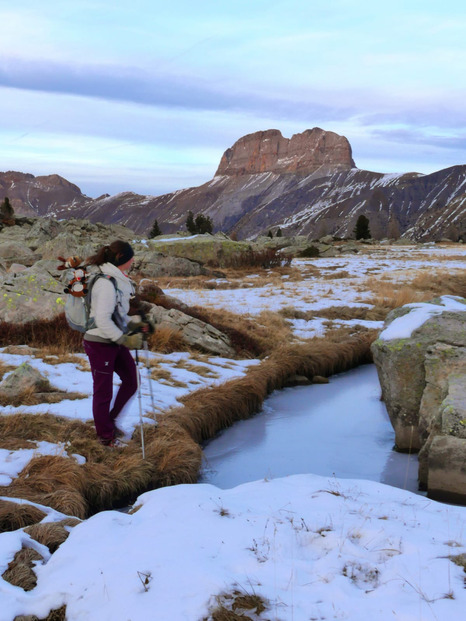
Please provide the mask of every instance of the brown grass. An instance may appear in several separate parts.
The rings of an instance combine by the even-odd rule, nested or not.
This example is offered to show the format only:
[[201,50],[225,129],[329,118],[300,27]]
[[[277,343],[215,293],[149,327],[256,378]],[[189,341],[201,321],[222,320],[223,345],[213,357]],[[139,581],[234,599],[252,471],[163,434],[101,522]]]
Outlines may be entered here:
[[286,318],[293,319],[302,319],[309,321],[317,317],[324,317],[333,320],[349,320],[354,319],[378,321],[384,320],[390,309],[387,307],[359,307],[337,306],[328,307],[328,308],[306,311],[302,311],[291,307],[287,307],[280,310],[279,314]]
[[215,436],[220,430],[230,426],[236,421],[249,417],[259,411],[266,396],[276,389],[282,388],[290,376],[298,374],[311,378],[315,375],[327,377],[332,374],[346,370],[370,360],[370,344],[376,335],[372,334],[366,336],[352,339],[342,343],[335,343],[327,339],[315,339],[307,345],[284,347],[275,351],[270,357],[257,366],[250,368],[246,376],[212,388],[204,388],[183,398],[184,407],[174,409],[165,415],[164,421],[173,420],[187,431],[196,442],[201,443]]
[[[244,621],[261,618],[264,621],[268,621],[262,615],[268,608],[267,600],[256,594],[243,593],[235,589],[232,593],[224,593],[216,597],[217,603],[216,607],[211,611],[208,617],[204,617],[203,621]],[[253,614],[255,617],[250,617],[247,613]]]
[[4,500],[0,500],[0,532],[9,532],[40,522],[47,514],[37,507],[29,504],[12,502]]
[[425,302],[442,295],[454,295],[466,298],[466,271],[457,271],[445,274],[439,272],[423,271],[415,274],[408,283],[399,284],[388,281],[384,276],[379,278],[371,277],[364,283],[364,289],[372,292],[372,296],[364,299],[365,302],[371,303],[378,307],[393,309],[413,302]]
[[33,590],[37,583],[37,578],[33,570],[35,561],[44,561],[43,557],[34,549],[28,547],[24,547],[16,553],[14,558],[9,564],[7,570],[3,573],[2,578],[6,581],[27,591]]
[[[251,416],[259,411],[266,396],[276,389],[283,387],[291,375],[300,374],[311,378],[315,375],[325,376],[351,368],[370,359],[369,346],[375,335],[366,335],[341,342],[334,342],[339,338],[316,339],[306,346],[282,347],[259,365],[250,368],[246,376],[221,385],[202,389],[184,398],[184,405],[161,416],[158,426],[145,426],[146,459],[142,460],[139,428],[127,448],[115,450],[105,448],[97,441],[92,424],[85,424],[48,415],[31,415],[19,414],[0,418],[0,437],[70,442],[67,451],[84,455],[87,461],[82,466],[64,455],[34,457],[11,484],[0,489],[0,495],[24,499],[51,507],[68,515],[83,519],[98,511],[131,503],[142,492],[162,486],[184,483],[196,483],[203,459],[200,444],[234,422]],[[28,526],[44,518],[42,511],[32,516],[26,514],[28,505],[21,504],[14,507],[9,503],[4,506],[6,528]],[[16,511],[24,513],[17,516],[8,515]]]
[[[52,522],[35,524],[24,529],[30,536],[33,539],[46,546],[52,554],[58,549],[58,547],[69,537],[69,531],[64,527],[66,526],[71,527],[70,520],[67,520],[65,524],[62,522]],[[74,525],[80,523],[79,519],[75,521]]]
[[60,352],[64,354],[71,352],[83,352],[82,341],[82,334],[69,328],[64,313],[50,319],[35,320],[24,323],[12,323],[0,321],[0,347],[11,345],[28,345],[32,347],[43,347],[52,348],[54,352]]
[[181,332],[165,326],[157,326],[155,332],[149,337],[148,344],[151,351],[167,354],[178,351],[185,351],[189,349],[182,336]]
[[84,399],[89,396],[83,393],[60,391],[46,384],[40,387],[31,387],[11,396],[0,393],[0,406],[6,406],[10,405],[15,407],[45,404],[58,403],[64,400],[73,400]]

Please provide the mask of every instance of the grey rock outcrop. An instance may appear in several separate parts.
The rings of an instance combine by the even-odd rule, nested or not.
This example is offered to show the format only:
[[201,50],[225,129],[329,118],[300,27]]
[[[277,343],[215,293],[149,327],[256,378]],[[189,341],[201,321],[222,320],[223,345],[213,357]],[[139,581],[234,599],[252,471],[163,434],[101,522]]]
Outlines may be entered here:
[[427,489],[430,496],[441,499],[447,498],[466,503],[466,300],[457,297],[445,296],[424,304],[412,304],[393,311],[388,315],[385,327],[378,339],[371,346],[382,390],[382,394],[395,434],[396,447],[402,451],[419,451],[419,481],[421,489]]
[[48,379],[26,362],[19,366],[4,379],[0,383],[0,396],[13,398],[22,393],[27,391],[40,392],[44,392],[51,389]]
[[175,332],[179,332],[184,341],[188,344],[196,348],[209,353],[226,357],[232,357],[235,353],[227,336],[214,327],[198,319],[192,317],[176,309],[167,310],[159,306],[153,306],[150,311],[149,316],[158,327],[167,327]]
[[200,275],[205,271],[199,263],[182,257],[172,256],[168,256],[159,252],[147,251],[137,255],[134,266],[144,277],[150,278],[168,276],[186,277]]

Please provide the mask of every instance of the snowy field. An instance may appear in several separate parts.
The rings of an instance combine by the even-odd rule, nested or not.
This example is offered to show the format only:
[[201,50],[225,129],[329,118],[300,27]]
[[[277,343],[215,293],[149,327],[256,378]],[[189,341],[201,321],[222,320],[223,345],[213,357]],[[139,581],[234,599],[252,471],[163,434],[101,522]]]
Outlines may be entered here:
[[[143,494],[134,505],[141,508],[131,515],[115,511],[102,512],[70,530],[70,536],[53,555],[22,530],[0,533],[0,576],[23,544],[36,549],[48,562],[37,564],[38,586],[28,593],[0,579],[0,621],[12,621],[16,615],[34,614],[40,618],[66,603],[68,621],[204,621],[216,604],[216,597],[234,590],[263,597],[268,607],[260,616],[250,612],[246,618],[274,621],[344,620],[460,621],[465,618],[466,598],[464,569],[448,559],[453,555],[466,554],[466,509],[430,501],[421,495],[357,477],[318,476],[310,464],[308,472],[279,478],[268,478],[226,489],[207,484],[173,486]],[[434,247],[400,248],[381,253],[296,262],[303,274],[313,264],[322,272],[347,271],[350,277],[329,281],[306,279],[294,283],[284,279],[279,290],[267,286],[215,291],[165,290],[188,304],[205,305],[254,315],[263,310],[292,306],[303,310],[338,305],[367,305],[363,294],[355,288],[371,275],[383,273],[400,282],[411,270],[464,269],[466,250]],[[178,354],[149,354],[166,374],[155,385],[156,410],[159,416],[191,391],[242,376],[256,360],[241,361]],[[15,366],[27,360],[58,388],[82,392],[86,398],[45,405],[0,408],[0,414],[47,412],[85,421],[91,419],[91,375],[78,364],[49,364],[26,350],[8,354],[1,348],[0,362]],[[35,454],[63,454],[63,445],[42,442],[35,448],[16,451],[0,450],[0,482],[7,485]],[[122,425],[128,436],[139,422],[138,402],[134,398],[124,414]],[[294,325],[295,336],[306,337],[326,328],[305,321]],[[146,369],[141,369],[144,414],[152,410]],[[44,506],[45,521],[58,521],[64,516]],[[320,443],[326,445],[328,430],[322,422]],[[332,390],[332,384],[318,388]]]

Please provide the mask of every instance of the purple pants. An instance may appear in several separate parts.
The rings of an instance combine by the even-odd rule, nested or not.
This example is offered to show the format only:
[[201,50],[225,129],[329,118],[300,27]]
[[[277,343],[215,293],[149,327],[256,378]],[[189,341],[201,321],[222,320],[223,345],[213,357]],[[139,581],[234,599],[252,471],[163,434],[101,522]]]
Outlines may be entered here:
[[[137,368],[129,349],[122,345],[104,343],[84,340],[83,342],[85,351],[89,359],[93,378],[93,416],[97,434],[103,443],[108,443],[115,436],[115,420],[125,405],[137,390]],[[113,375],[114,371],[122,381],[119,388],[112,408],[110,409],[113,393]]]

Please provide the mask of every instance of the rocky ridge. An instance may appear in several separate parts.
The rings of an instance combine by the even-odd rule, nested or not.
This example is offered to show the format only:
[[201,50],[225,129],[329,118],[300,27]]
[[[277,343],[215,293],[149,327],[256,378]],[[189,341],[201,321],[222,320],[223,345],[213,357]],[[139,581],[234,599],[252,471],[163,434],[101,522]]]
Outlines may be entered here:
[[188,211],[206,214],[213,220],[214,230],[249,239],[279,228],[288,236],[302,235],[314,239],[330,234],[341,237],[351,237],[358,215],[363,214],[369,218],[372,236],[377,239],[405,237],[417,241],[436,241],[445,237],[454,241],[466,239],[466,165],[459,165],[427,175],[416,173],[385,174],[357,169],[352,157],[351,146],[345,137],[315,127],[286,139],[277,129],[258,132],[242,137],[224,153],[214,178],[203,185],[160,196],[144,196],[129,192],[91,199],[81,194],[78,188],[57,176],[37,177],[20,173],[0,173],[0,197],[9,196],[17,213],[54,216],[60,218],[78,217],[108,224],[119,223],[141,234],[147,233],[156,218],[164,234],[184,230]]

